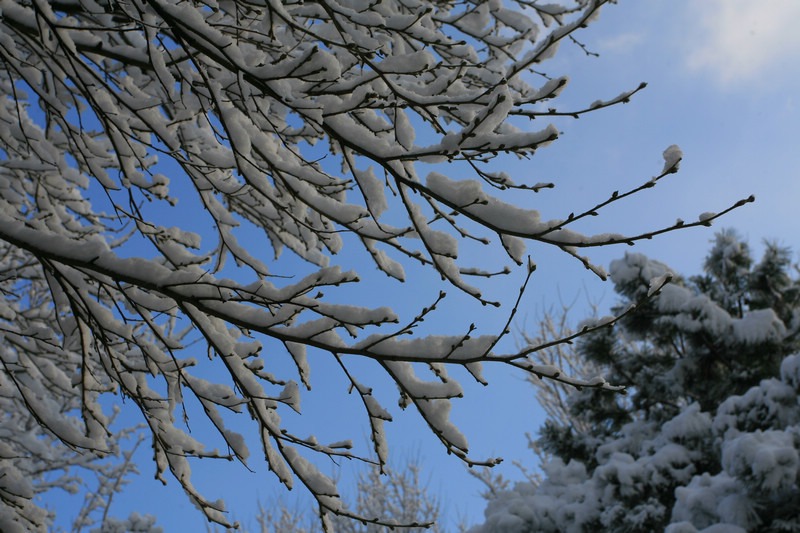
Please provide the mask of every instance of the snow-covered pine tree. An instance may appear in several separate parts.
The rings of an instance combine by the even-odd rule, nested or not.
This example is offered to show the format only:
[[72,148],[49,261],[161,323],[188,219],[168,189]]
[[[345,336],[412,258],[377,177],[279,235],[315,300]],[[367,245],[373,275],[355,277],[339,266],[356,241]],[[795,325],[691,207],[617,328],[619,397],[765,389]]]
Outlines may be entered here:
[[748,246],[732,231],[718,233],[700,276],[681,278],[662,263],[633,253],[611,263],[610,272],[623,307],[649,293],[652,278],[670,273],[674,280],[662,292],[615,327],[599,330],[580,338],[572,355],[599,368],[610,382],[630,385],[627,396],[585,389],[568,396],[569,415],[547,420],[534,444],[544,460],[542,482],[519,483],[511,490],[495,492],[486,510],[486,522],[471,532],[578,531],[693,533],[716,525],[716,531],[800,531],[800,490],[798,484],[800,437],[800,355],[793,355],[800,347],[800,285],[794,274],[789,250],[769,243],[761,260],[754,265]]

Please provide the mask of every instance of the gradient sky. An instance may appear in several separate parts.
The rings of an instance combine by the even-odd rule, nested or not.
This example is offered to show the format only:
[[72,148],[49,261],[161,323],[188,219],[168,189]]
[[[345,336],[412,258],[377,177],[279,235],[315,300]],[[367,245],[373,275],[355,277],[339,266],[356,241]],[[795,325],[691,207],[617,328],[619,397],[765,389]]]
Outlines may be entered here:
[[[553,181],[557,188],[539,193],[526,207],[541,209],[544,219],[559,218],[590,207],[616,190],[624,191],[645,182],[663,168],[662,150],[675,143],[685,152],[680,171],[652,189],[612,207],[579,229],[589,233],[615,232],[636,233],[672,224],[677,217],[692,222],[701,212],[721,210],[753,193],[757,201],[730,214],[712,228],[697,228],[665,235],[632,248],[620,247],[588,254],[602,265],[628,251],[645,253],[688,275],[698,273],[714,232],[724,227],[736,228],[750,243],[758,258],[763,238],[800,250],[797,210],[800,203],[800,65],[800,3],[794,1],[688,0],[623,1],[603,9],[599,20],[576,36],[601,57],[587,57],[579,47],[566,42],[555,58],[542,66],[550,76],[569,75],[572,82],[553,105],[560,109],[581,109],[597,99],[609,99],[646,81],[649,86],[626,104],[556,123],[564,135],[529,161],[501,163],[517,182]],[[511,462],[517,458],[533,469],[538,461],[527,447],[526,432],[534,434],[543,420],[532,390],[520,374],[501,368],[485,368],[490,387],[474,385],[459,372],[468,397],[454,402],[452,418],[468,438],[475,459],[499,455],[507,460],[496,469],[513,480],[523,476]],[[449,456],[412,411],[399,412],[395,386],[363,365],[370,386],[386,389],[380,398],[396,418],[387,428],[393,462],[419,453],[432,491],[441,495],[450,525],[463,515],[470,524],[481,519],[484,503],[476,494],[481,488],[456,458]],[[554,251],[529,246],[529,252],[539,266],[523,303],[515,325],[533,327],[544,309],[574,301],[574,322],[584,317],[587,298],[600,304],[601,313],[616,302],[611,282],[601,283],[577,262]],[[303,396],[303,417],[283,417],[301,436],[312,432],[325,442],[353,438],[358,446],[367,442],[366,418],[324,357],[311,356],[313,392]],[[111,514],[123,519],[131,510],[157,515],[165,531],[205,531],[205,520],[189,503],[172,479],[166,488],[153,480],[152,453],[145,441],[137,455],[141,473],[113,503]],[[248,523],[259,499],[268,507],[283,491],[265,465],[254,460],[252,474],[236,463],[195,462],[193,483],[211,499],[224,498],[236,519]],[[437,277],[410,269],[410,282],[363,294],[365,305],[390,305],[408,319],[436,296]],[[421,332],[462,333],[471,321],[479,325],[479,333],[496,333],[508,313],[508,305],[496,313],[452,297]],[[510,305],[514,302],[520,275],[486,284],[487,293]],[[343,465],[340,490],[352,495],[354,465]],[[71,518],[70,502],[57,507],[64,519]],[[507,337],[503,352],[513,349],[513,339]],[[530,127],[541,130],[548,123],[538,120]],[[297,504],[306,505],[309,499],[299,493]],[[333,466],[323,465],[322,472],[335,473]],[[250,444],[253,457],[259,455],[256,443]],[[294,494],[285,500],[295,504]]]

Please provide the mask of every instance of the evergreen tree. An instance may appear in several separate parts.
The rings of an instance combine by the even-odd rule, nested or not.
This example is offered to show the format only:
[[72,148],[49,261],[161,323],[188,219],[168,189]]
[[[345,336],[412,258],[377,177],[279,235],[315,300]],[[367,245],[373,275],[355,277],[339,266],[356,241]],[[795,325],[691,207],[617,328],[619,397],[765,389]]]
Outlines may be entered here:
[[594,531],[690,533],[714,526],[730,531],[800,531],[798,478],[800,441],[800,355],[789,355],[798,351],[800,319],[799,281],[793,276],[790,250],[768,242],[762,260],[755,265],[748,246],[732,230],[718,233],[700,276],[681,278],[662,263],[634,253],[612,263],[610,270],[621,301],[616,313],[647,296],[654,278],[671,274],[673,282],[613,328],[599,330],[580,338],[572,355],[601,369],[608,382],[631,385],[626,396],[587,389],[568,395],[569,417],[549,418],[534,445],[545,458],[543,481],[519,483],[512,490],[495,492],[486,510],[486,522],[472,531]]

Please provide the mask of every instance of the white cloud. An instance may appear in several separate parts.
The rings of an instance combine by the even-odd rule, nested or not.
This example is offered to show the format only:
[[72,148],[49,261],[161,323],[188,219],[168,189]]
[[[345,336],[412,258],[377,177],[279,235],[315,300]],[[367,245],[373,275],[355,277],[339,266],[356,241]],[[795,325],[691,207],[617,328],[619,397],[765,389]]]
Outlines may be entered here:
[[689,3],[687,30],[684,34],[687,66],[691,69],[706,72],[722,83],[754,80],[788,60],[800,62],[800,0],[696,0]]
[[601,40],[598,44],[599,49],[605,52],[612,52],[617,53],[630,51],[636,48],[640,44],[645,41],[644,35],[640,33],[627,32],[608,38]]

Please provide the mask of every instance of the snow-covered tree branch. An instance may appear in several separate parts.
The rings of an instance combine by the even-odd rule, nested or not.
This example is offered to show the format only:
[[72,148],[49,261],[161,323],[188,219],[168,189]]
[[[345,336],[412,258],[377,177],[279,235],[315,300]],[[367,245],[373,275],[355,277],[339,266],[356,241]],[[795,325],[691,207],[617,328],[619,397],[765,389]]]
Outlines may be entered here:
[[[628,101],[642,86],[576,110],[548,107],[567,84],[567,78],[538,79],[531,71],[596,16],[604,0],[583,0],[563,6],[532,3],[328,0],[302,1],[2,0],[0,26],[0,251],[1,401],[71,450],[101,456],[117,449],[100,399],[115,393],[133,401],[150,432],[159,479],[169,471],[210,520],[229,526],[222,503],[209,501],[191,485],[191,458],[249,459],[245,437],[227,428],[229,418],[243,412],[252,419],[270,469],[289,489],[298,481],[312,492],[326,521],[330,513],[357,516],[343,507],[335,485],[299,452],[354,458],[349,441],[327,445],[291,434],[282,424],[279,411],[299,408],[301,387],[311,388],[307,348],[332,356],[363,403],[379,467],[388,459],[383,425],[392,416],[348,365],[353,356],[375,361],[399,387],[403,405],[413,405],[447,449],[472,466],[498,461],[468,457],[467,440],[448,419],[449,401],[463,393],[447,366],[465,367],[480,383],[482,362],[511,364],[535,375],[586,387],[613,388],[602,380],[581,381],[527,358],[539,345],[504,354],[495,349],[510,328],[473,337],[476,327],[437,336],[406,339],[444,296],[443,292],[409,321],[387,307],[363,308],[350,299],[362,278],[334,258],[357,249],[391,280],[405,281],[404,262],[433,270],[449,285],[484,304],[501,305],[470,280],[523,271],[520,298],[536,266],[525,255],[526,244],[556,246],[604,279],[606,272],[578,250],[635,241],[680,228],[704,225],[752,198],[690,222],[628,234],[579,234],[572,225],[676,172],[683,156],[677,145],[665,149],[663,167],[637,187],[555,220],[542,220],[527,197],[553,185],[516,179],[492,165],[504,153],[526,158],[558,137],[557,127],[537,123],[542,116],[577,116]],[[228,448],[209,450],[177,424],[185,397],[199,404]],[[493,273],[459,255],[465,241],[508,255],[509,266]],[[2,515],[27,528],[44,527],[45,518],[18,502],[27,492],[3,499]],[[291,279],[275,274],[283,249],[316,267],[310,274]],[[297,371],[279,376],[259,354],[266,344],[280,346]],[[499,197],[508,189],[526,197],[513,205]],[[418,366],[430,368],[431,378],[417,377]],[[209,382],[209,365],[225,376]],[[510,325],[518,306],[508,301]],[[668,281],[656,280],[651,294]],[[381,517],[361,517],[379,525]]]
[[[424,525],[402,528],[409,533],[441,533],[445,530],[439,523],[442,514],[440,498],[430,494],[427,486],[421,478],[421,459],[413,456],[401,470],[385,466],[372,465],[367,472],[359,472],[355,490],[355,511],[362,516],[379,516],[393,519],[399,524],[419,523]],[[309,509],[299,504],[292,506],[281,497],[279,502],[272,502],[266,507],[260,502],[254,520],[256,527],[242,526],[243,533],[316,533],[322,531],[319,522]],[[373,523],[363,523],[341,516],[333,516],[332,520],[336,532],[345,533],[380,533],[388,529],[384,526],[380,526]],[[209,532],[218,533],[218,528],[208,528]]]

